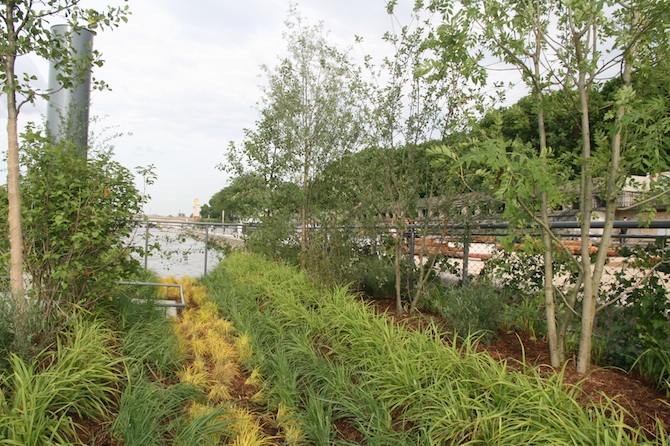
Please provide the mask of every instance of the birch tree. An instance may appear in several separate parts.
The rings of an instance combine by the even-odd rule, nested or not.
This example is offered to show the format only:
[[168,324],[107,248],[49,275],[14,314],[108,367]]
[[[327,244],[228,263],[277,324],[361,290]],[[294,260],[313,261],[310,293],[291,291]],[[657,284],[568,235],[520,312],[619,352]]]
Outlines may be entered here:
[[[567,311],[573,311],[578,291],[581,302],[581,329],[577,371],[583,374],[590,368],[591,344],[596,312],[623,296],[615,296],[613,301],[599,294],[609,244],[611,239],[617,200],[627,173],[623,167],[634,162],[622,163],[627,134],[631,129],[627,115],[636,104],[632,81],[636,69],[654,62],[660,48],[667,48],[667,33],[661,32],[668,26],[668,6],[663,2],[642,0],[633,2],[609,1],[465,1],[457,5],[439,0],[430,3],[429,8],[440,13],[442,20],[428,46],[443,48],[443,58],[428,61],[424,68],[429,72],[441,68],[444,60],[461,60],[466,73],[476,66],[481,70],[493,58],[517,68],[536,96],[538,111],[538,130],[540,143],[538,149],[539,172],[550,172],[557,163],[546,143],[543,125],[543,91],[549,88],[559,88],[575,92],[577,99],[575,105],[581,137],[579,191],[581,246],[580,255],[572,259],[579,267],[580,274],[572,299],[566,302]],[[524,210],[542,230],[545,253],[545,297],[552,365],[564,361],[564,351],[556,327],[555,301],[551,263],[552,244],[561,242],[549,227],[547,213],[550,206],[547,195],[556,190],[557,182],[547,182],[548,176],[519,176],[520,159],[527,161],[533,157],[518,157],[520,151],[502,149],[498,143],[499,158],[491,158],[491,165],[500,167],[503,157],[508,168],[508,179],[515,179],[515,183],[505,182],[502,187],[515,186],[507,191],[508,204]],[[607,128],[594,134],[590,121],[591,95],[598,82],[613,76],[620,76],[622,81],[608,115]],[[589,238],[593,210],[594,184],[597,179],[604,179],[605,222],[600,249],[593,262],[589,253]],[[658,157],[658,148],[647,148],[635,153],[628,153],[628,157]],[[525,195],[518,193],[530,187],[533,193]],[[456,37],[462,45],[456,48],[452,45]]]
[[298,185],[301,191],[300,220],[300,238],[301,266],[305,267],[309,239],[308,234],[311,216],[311,187],[315,174],[346,152],[357,150],[360,138],[360,124],[356,98],[358,72],[345,53],[329,43],[322,24],[308,27],[294,6],[290,12],[290,18],[286,23],[287,31],[284,35],[287,45],[288,56],[282,58],[276,68],[262,67],[267,79],[260,111],[261,116],[254,129],[247,130],[245,140],[241,146],[230,145],[229,158],[232,166],[238,166],[236,174],[241,175],[246,168],[262,174],[270,183],[271,190],[284,181],[291,181]]

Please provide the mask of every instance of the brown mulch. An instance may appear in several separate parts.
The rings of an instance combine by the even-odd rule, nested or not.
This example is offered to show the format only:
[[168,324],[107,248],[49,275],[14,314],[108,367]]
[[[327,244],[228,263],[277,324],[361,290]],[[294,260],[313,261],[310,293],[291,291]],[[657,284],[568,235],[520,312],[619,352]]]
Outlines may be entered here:
[[[637,374],[611,368],[595,367],[585,375],[578,374],[574,367],[575,361],[572,357],[565,366],[564,381],[567,385],[580,383],[585,403],[589,401],[599,402],[603,395],[613,398],[631,414],[626,420],[628,424],[641,426],[649,432],[655,432],[656,420],[660,421],[666,430],[670,427],[670,399],[662,392],[656,389],[653,384],[647,381]],[[510,367],[516,362],[535,367],[544,374],[557,372],[550,366],[548,343],[542,340],[535,340],[512,333],[498,333],[495,339],[489,344],[480,343],[479,348],[486,351],[495,358],[500,360],[511,359]],[[397,321],[418,329],[427,326],[430,320],[438,326],[446,326],[446,322],[434,314],[421,314],[414,316],[405,316],[398,318],[395,314],[395,300],[376,300],[370,303],[377,314],[385,313]]]

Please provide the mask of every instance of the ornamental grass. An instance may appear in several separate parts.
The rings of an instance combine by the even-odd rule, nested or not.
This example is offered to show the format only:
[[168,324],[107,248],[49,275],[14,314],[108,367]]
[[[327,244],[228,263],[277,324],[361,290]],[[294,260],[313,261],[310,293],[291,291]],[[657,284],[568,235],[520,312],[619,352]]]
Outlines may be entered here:
[[599,404],[580,402],[580,386],[565,383],[561,371],[546,378],[532,368],[497,360],[477,349],[478,334],[450,341],[434,325],[418,331],[396,324],[388,318],[376,316],[367,306],[344,288],[326,291],[316,288],[306,275],[285,264],[275,263],[249,253],[236,253],[227,257],[207,279],[210,296],[241,333],[248,336],[255,354],[247,366],[256,368],[264,379],[263,400],[269,407],[289,412],[298,421],[302,435],[296,436],[314,444],[363,444],[598,445],[666,444],[665,431],[649,433],[624,422],[630,416],[617,402],[604,396]]
[[113,331],[104,328],[99,322],[92,322],[75,313],[65,329],[58,337],[55,349],[42,351],[32,362],[28,363],[13,353],[9,355],[10,373],[0,376],[0,443],[33,446],[76,443],[78,426],[74,419],[96,420],[100,423],[109,422],[124,374],[123,359],[115,352],[118,340]]

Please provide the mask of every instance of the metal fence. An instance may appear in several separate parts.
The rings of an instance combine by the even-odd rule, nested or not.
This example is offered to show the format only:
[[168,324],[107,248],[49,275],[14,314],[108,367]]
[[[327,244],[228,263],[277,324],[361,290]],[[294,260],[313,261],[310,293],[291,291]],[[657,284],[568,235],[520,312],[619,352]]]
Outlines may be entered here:
[[[414,259],[415,263],[435,255],[447,258],[450,264],[449,272],[442,273],[444,281],[466,285],[472,278],[480,276],[491,259],[501,255],[503,239],[512,234],[518,244],[528,237],[538,239],[541,235],[537,228],[516,229],[512,231],[508,223],[480,223],[476,224],[411,224],[401,228],[385,227],[378,232],[391,232],[398,237],[403,236],[409,260]],[[212,244],[221,242],[235,246],[244,246],[244,236],[257,225],[248,226],[241,224],[160,220],[140,221],[134,243],[143,246],[145,254],[142,260],[145,268],[149,268],[151,261],[163,260],[166,270],[158,271],[159,275],[204,275],[221,257],[212,256]],[[618,255],[620,247],[642,246],[658,241],[666,242],[670,235],[670,220],[653,220],[642,228],[637,221],[615,221],[613,236],[607,249],[610,254],[605,282],[625,268],[628,275],[642,276],[644,271],[634,269]],[[558,221],[551,224],[554,231],[567,247],[578,254],[581,239],[579,222],[573,221]],[[604,223],[600,221],[592,221],[588,240],[592,250],[599,249]],[[191,240],[190,245],[180,251],[173,246],[178,237]],[[162,245],[160,249],[150,249],[157,244]],[[347,228],[355,232],[362,228]],[[521,276],[526,271],[517,271]],[[311,228],[314,232],[320,228]]]
[[[443,278],[447,281],[456,282],[466,285],[470,279],[481,275],[488,261],[502,254],[502,239],[511,235],[516,247],[522,249],[520,245],[526,240],[526,236],[538,240],[542,236],[538,228],[531,228],[511,230],[509,223],[483,223],[470,225],[409,225],[404,235],[409,258],[414,259],[437,254],[449,258],[454,270],[459,270],[459,274],[445,273]],[[603,221],[592,221],[588,244],[591,254],[603,248],[608,250],[609,260],[606,268],[604,282],[612,281],[615,275],[625,269],[628,276],[635,275],[642,277],[645,273],[640,267],[635,272],[631,262],[625,260],[621,254],[621,248],[626,247],[644,246],[660,241],[665,244],[670,236],[670,220],[655,220],[642,227],[635,221],[622,220],[614,222],[614,232],[608,247],[601,246]],[[580,224],[575,221],[558,221],[551,224],[555,234],[560,238],[566,248],[579,256],[581,244]],[[521,275],[525,271],[517,271]]]
[[221,247],[224,243],[233,246],[242,245],[243,225],[211,222],[198,222],[174,220],[159,220],[154,219],[138,221],[137,230],[133,239],[135,245],[143,248],[143,255],[141,259],[146,270],[150,268],[162,275],[175,275],[180,276],[187,275],[196,276],[207,273],[212,264],[217,262],[221,257],[215,248]]

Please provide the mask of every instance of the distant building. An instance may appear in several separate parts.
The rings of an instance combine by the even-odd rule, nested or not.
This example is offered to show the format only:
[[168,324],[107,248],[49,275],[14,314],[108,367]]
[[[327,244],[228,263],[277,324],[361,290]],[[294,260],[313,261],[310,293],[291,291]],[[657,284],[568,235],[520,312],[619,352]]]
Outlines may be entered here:
[[192,216],[194,221],[196,221],[200,220],[200,212],[201,208],[198,197],[193,200],[193,209]]

